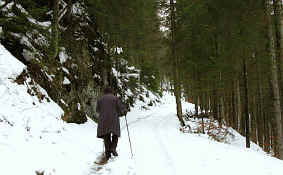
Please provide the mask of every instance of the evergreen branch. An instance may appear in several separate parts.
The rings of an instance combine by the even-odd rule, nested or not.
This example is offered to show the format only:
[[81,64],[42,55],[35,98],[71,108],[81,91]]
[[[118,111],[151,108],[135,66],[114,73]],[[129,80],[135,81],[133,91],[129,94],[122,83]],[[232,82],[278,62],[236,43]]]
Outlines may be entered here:
[[61,20],[65,15],[67,11],[66,8],[67,10],[68,6],[65,6],[59,13],[59,21],[58,19],[59,23]]
[[27,35],[25,36],[29,39],[28,40],[32,45],[35,49],[40,51],[40,53],[47,57],[48,53],[47,55],[48,47],[47,46],[41,45],[35,42],[33,38]]
[[0,6],[0,9],[2,9],[6,7],[11,1],[12,0],[7,0],[4,4]]

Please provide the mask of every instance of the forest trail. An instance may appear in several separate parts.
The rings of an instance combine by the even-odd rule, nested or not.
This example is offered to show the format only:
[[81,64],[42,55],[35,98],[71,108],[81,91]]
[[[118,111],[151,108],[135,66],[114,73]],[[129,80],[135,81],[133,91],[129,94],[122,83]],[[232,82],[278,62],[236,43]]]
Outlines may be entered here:
[[[150,118],[141,119],[137,122],[130,124],[129,127],[133,146],[134,158],[136,162],[136,166],[138,174],[151,174],[155,173],[158,174],[169,175],[176,174],[176,169],[175,171],[174,163],[170,154],[169,155],[170,150],[168,150],[166,146],[167,142],[163,135],[164,130],[163,126],[165,126],[169,119],[173,115],[162,116],[158,116],[161,115],[157,113],[153,113]],[[123,131],[123,140],[120,141],[121,147],[125,148],[127,149],[122,151],[129,151],[129,143],[127,139],[126,131]]]
[[[134,156],[131,160],[131,155],[127,131],[125,124],[125,119],[121,118],[122,135],[119,141],[118,148],[119,157],[107,164],[102,171],[94,172],[91,174],[111,175],[109,174],[134,175],[154,175],[158,174],[167,175],[175,175],[194,174],[205,175],[209,174],[226,175],[228,171],[232,175],[244,174],[271,175],[278,175],[278,168],[283,171],[283,164],[282,162],[256,151],[242,147],[216,142],[207,138],[207,136],[203,135],[183,133],[179,131],[179,123],[175,114],[175,102],[173,96],[167,96],[163,101],[164,103],[147,111],[142,111],[136,108],[127,115]],[[192,109],[194,105],[183,102],[184,109]],[[236,171],[230,171],[234,169]]]

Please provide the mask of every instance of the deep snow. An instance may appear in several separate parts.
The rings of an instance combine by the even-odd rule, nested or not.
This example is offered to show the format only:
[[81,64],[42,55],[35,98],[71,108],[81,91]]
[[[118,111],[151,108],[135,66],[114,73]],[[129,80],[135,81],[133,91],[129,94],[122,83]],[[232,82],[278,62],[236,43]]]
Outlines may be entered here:
[[[25,66],[17,60],[0,44],[0,161],[0,175],[31,175],[38,171],[44,171],[46,175],[93,175],[97,174],[108,175],[182,175],[192,174],[205,175],[210,174],[224,175],[228,174],[237,175],[241,174],[272,175],[281,175],[283,171],[283,162],[266,154],[257,146],[253,143],[251,149],[245,149],[245,139],[238,134],[234,132],[235,137],[231,140],[230,144],[219,143],[210,139],[207,135],[183,133],[179,131],[179,124],[175,112],[175,100],[171,94],[165,93],[160,104],[145,110],[141,107],[144,103],[138,101],[127,116],[134,155],[133,159],[131,156],[128,137],[124,118],[121,118],[122,135],[119,141],[118,148],[119,156],[110,162],[98,171],[94,161],[103,151],[102,140],[96,138],[96,123],[90,120],[86,123],[81,125],[73,124],[67,124],[61,120],[62,110],[54,101],[49,102],[45,99],[41,102],[34,96],[30,96],[27,92],[27,85],[19,85],[14,83],[15,77],[21,73]],[[183,101],[183,109],[193,110],[193,105]],[[38,86],[42,94],[47,93]]]

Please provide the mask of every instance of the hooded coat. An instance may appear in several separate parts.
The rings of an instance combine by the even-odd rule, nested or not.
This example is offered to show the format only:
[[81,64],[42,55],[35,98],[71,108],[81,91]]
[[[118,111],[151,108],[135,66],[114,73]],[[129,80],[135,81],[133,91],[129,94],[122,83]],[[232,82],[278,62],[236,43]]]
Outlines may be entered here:
[[96,112],[100,113],[99,114],[98,122],[97,135],[98,138],[103,138],[103,136],[107,134],[112,133],[120,137],[120,122],[119,115],[123,113],[125,109],[124,105],[121,103],[120,99],[112,94],[105,94],[97,101]]

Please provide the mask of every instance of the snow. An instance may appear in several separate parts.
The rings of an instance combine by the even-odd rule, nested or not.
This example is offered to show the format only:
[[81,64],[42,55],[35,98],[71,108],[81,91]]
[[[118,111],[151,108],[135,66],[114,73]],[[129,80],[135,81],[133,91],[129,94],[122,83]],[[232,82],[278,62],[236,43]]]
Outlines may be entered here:
[[123,49],[120,47],[118,47],[116,48],[117,54],[119,54],[123,53]]
[[68,56],[66,52],[65,48],[62,47],[59,53],[60,64],[61,63],[62,64],[66,62],[68,58]]
[[81,3],[75,3],[74,5],[73,3],[72,12],[73,14],[82,15],[84,11],[84,8],[79,4]]
[[60,102],[66,106],[68,106],[68,103],[67,105],[63,99],[60,99]]
[[30,50],[23,49],[23,56],[25,59],[25,60],[29,61],[33,59],[35,57],[34,53],[29,51]]
[[93,47],[94,52],[97,52],[99,49],[97,47]]
[[[166,94],[162,100],[163,104],[154,107],[150,110],[142,112],[136,108],[129,113],[130,130],[133,144],[136,164],[136,170],[137,174],[152,174],[172,175],[195,174],[201,175],[212,174],[223,175],[228,173],[233,175],[243,174],[278,175],[282,173],[283,167],[283,162],[267,155],[253,143],[251,149],[246,149],[243,136],[237,135],[231,144],[219,143],[209,139],[206,135],[190,134],[185,134],[179,131],[179,124],[174,112],[175,110],[175,100],[170,94]],[[184,109],[189,109],[193,110],[194,105],[183,102]],[[120,142],[121,149],[127,148],[127,139]],[[122,137],[127,137],[124,131]]]
[[53,74],[49,75],[46,71],[45,74],[48,78],[49,81],[53,81],[53,78],[56,76]]
[[64,67],[62,67],[62,69],[66,74],[70,74],[68,69]]
[[[179,129],[179,124],[175,113],[176,107],[174,97],[168,92],[160,99],[161,103],[144,110],[143,106],[145,102],[138,101],[128,114],[127,118],[134,155],[132,159],[129,143],[127,130],[124,116],[121,120],[121,137],[118,144],[118,157],[108,163],[99,170],[93,162],[103,151],[103,143],[101,139],[96,138],[97,125],[90,119],[84,124],[67,124],[60,119],[64,111],[54,102],[45,100],[39,101],[36,96],[30,96],[27,92],[27,86],[15,84],[14,80],[26,67],[16,59],[0,44],[0,156],[0,174],[7,175],[26,174],[35,174],[35,171],[44,171],[44,175],[94,175],[98,174],[105,175],[111,174],[116,175],[179,175],[192,174],[205,175],[209,174],[220,175],[229,174],[236,175],[243,174],[248,175],[252,174],[263,175],[280,175],[283,171],[283,162],[264,153],[257,145],[253,144],[251,149],[245,149],[244,138],[232,130],[235,136],[229,145],[212,140],[205,134],[182,133]],[[183,110],[193,110],[194,105],[183,101]],[[155,97],[150,93],[146,103]],[[38,86],[41,92],[46,95],[45,91]],[[27,82],[32,81],[28,78]]]
[[16,60],[0,43],[0,78],[1,82],[4,81],[5,81],[9,78],[11,78],[15,79],[17,75],[18,75],[22,72],[25,67],[25,65]]
[[64,85],[66,85],[71,84],[70,80],[66,77],[64,77],[63,84]]
[[[48,27],[52,24],[51,23],[50,21],[40,22],[33,18],[31,18],[29,17],[28,19],[31,23],[46,27]],[[27,11],[26,14],[28,14]]]

